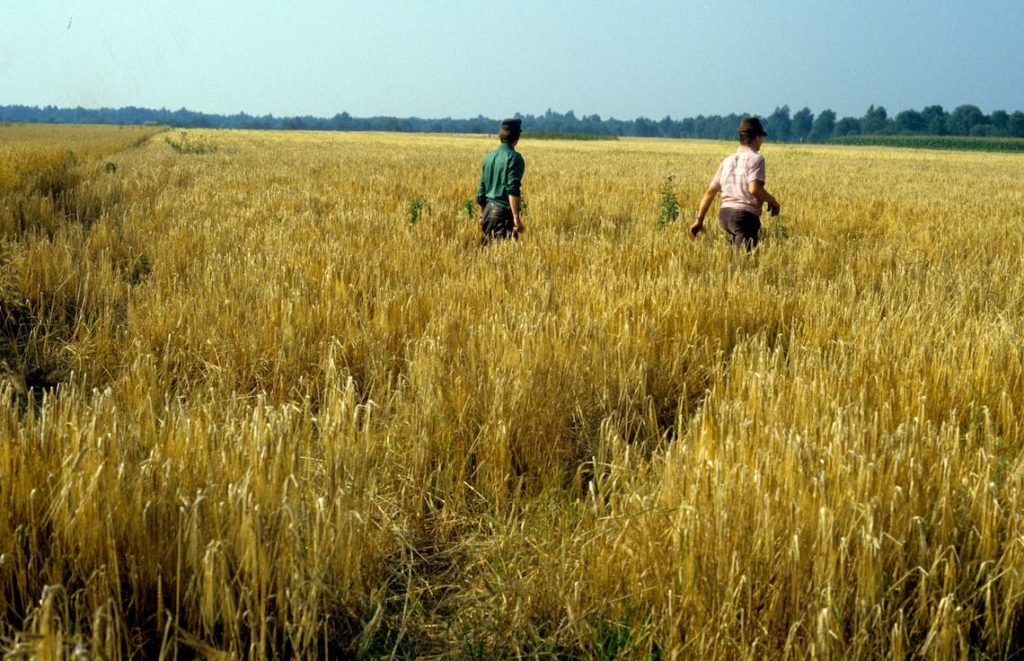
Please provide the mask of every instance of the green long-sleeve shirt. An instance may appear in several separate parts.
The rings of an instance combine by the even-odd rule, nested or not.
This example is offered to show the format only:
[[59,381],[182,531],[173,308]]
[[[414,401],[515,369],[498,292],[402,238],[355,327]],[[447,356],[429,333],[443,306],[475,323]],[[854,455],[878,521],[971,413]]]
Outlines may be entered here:
[[481,176],[476,198],[478,203],[483,206],[489,202],[506,209],[510,208],[509,195],[521,197],[521,184],[525,169],[525,162],[522,156],[506,143],[502,143],[498,148],[487,155],[482,162]]

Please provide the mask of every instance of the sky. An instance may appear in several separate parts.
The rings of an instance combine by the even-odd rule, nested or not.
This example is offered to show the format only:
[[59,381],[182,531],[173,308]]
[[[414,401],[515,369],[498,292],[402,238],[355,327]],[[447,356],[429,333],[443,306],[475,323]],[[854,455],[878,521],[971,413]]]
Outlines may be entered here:
[[220,114],[332,116],[344,111],[354,116],[497,117],[553,111],[625,119],[748,113],[767,115],[782,105],[860,118],[870,105],[884,106],[890,114],[937,104],[949,111],[962,104],[974,104],[986,112],[1024,110],[1024,13],[1019,0],[803,0],[777,1],[704,0],[523,0],[501,3],[464,0],[309,0],[297,3],[263,0],[5,0],[0,25],[0,105],[177,108]]

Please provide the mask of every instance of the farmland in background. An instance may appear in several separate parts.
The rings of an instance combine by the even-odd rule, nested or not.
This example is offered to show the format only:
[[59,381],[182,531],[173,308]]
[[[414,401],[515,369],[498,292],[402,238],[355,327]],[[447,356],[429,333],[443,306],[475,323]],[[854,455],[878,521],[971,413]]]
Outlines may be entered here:
[[[729,143],[632,139],[590,142],[523,139],[527,231],[522,241],[480,249],[471,206],[482,156],[497,144],[494,137],[377,134],[85,129],[0,127],[0,476],[0,649],[15,656],[342,656],[684,658],[1008,657],[1024,634],[1024,470],[1020,416],[1024,401],[1021,156],[1009,154],[765,144],[769,188],[784,205],[754,256],[735,255],[716,228],[692,241],[685,226]],[[659,224],[659,206],[674,189],[683,208],[679,221]]]
[[1020,153],[1024,152],[1024,139],[988,137],[913,135],[850,135],[831,139],[829,143],[837,145],[887,147],[900,147],[918,149],[930,149],[964,151],[979,151]]

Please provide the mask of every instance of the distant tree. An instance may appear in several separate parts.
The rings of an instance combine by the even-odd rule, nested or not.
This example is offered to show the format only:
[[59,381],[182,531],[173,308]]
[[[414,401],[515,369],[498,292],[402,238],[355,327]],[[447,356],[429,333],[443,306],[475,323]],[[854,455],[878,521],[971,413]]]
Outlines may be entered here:
[[658,125],[651,120],[645,117],[640,117],[635,120],[634,127],[635,135],[642,137],[654,137],[658,136]]
[[677,123],[672,120],[671,116],[666,115],[658,124],[659,126],[659,131],[662,137],[676,138],[681,137]]
[[928,127],[927,121],[922,113],[914,110],[906,110],[897,114],[894,121],[895,131],[899,133],[924,133]]
[[957,135],[970,135],[974,126],[986,123],[986,119],[983,113],[977,106],[971,105],[961,105],[952,111],[949,116],[947,122],[947,127],[950,133]]
[[889,127],[889,125],[886,109],[882,106],[877,106],[871,105],[860,122],[860,132],[867,135],[885,133]]
[[693,132],[693,118],[686,118],[674,120],[676,132],[679,138],[690,138],[694,137]]
[[241,128],[257,129],[268,130],[272,124],[268,116],[261,117],[254,117],[245,123]]
[[732,113],[721,118],[718,122],[718,138],[731,141],[736,141],[738,137],[737,129],[743,117],[748,115],[747,113],[739,114]]
[[793,115],[791,122],[791,131],[793,139],[802,142],[808,138],[812,129],[814,116],[808,107],[804,107]]
[[570,109],[563,115],[559,119],[555,124],[554,130],[567,133],[574,133],[579,131],[579,121],[575,115],[574,111]]
[[[0,105],[0,121],[35,123],[87,123],[132,124],[157,123],[177,127],[216,127],[227,128],[439,132],[492,133],[498,121],[482,116],[464,119],[427,119],[415,117],[400,118],[383,116],[356,118],[344,111],[329,118],[302,116],[276,118],[271,114],[255,117],[241,111],[233,115],[206,114],[182,108],[173,111],[163,108],[156,110],[131,106],[119,108],[64,108],[53,106]],[[883,107],[872,105],[862,119],[846,117],[837,121],[835,112],[825,109],[816,118],[807,107],[790,117],[788,106],[777,107],[773,113],[761,119],[774,141],[805,140],[824,143],[831,138],[861,133],[909,133],[938,135],[1005,136],[1024,137],[1024,112],[998,110],[987,116],[975,105],[961,105],[948,115],[940,105],[929,106],[920,111],[904,110],[891,120]],[[561,114],[550,109],[541,116],[515,114],[529,132],[546,130],[618,136],[655,136],[735,140],[739,120],[750,113],[690,117],[674,120],[670,115],[656,121],[643,116],[633,120],[603,119],[597,114],[577,118],[573,109]]]
[[1000,135],[1007,135],[1010,116],[1005,110],[997,110],[992,112],[989,118],[991,124],[995,132]]
[[347,111],[333,115],[327,126],[332,130],[341,130],[339,131],[351,130],[353,123],[352,118]]
[[718,135],[719,127],[711,125],[710,118],[703,115],[699,115],[693,119],[693,137],[700,138],[707,138],[718,139]]
[[781,107],[777,107],[764,121],[764,127],[766,131],[773,140],[778,142],[787,141],[792,139],[792,124],[789,106],[786,105]]
[[926,133],[933,135],[945,135],[947,132],[947,114],[941,105],[933,105],[924,108],[921,113],[926,123]]
[[832,135],[835,128],[836,118],[835,112],[829,109],[820,112],[814,120],[808,139],[813,142],[822,143],[826,142]]
[[623,136],[627,135],[626,123],[613,117],[611,117],[605,122],[608,128],[608,135]]
[[849,117],[845,117],[836,122],[833,134],[834,137],[841,137],[849,135],[861,134],[861,123],[859,119]]
[[608,129],[603,123],[600,115],[595,114],[588,116],[584,116],[581,121],[580,130],[585,133],[598,134],[605,133]]
[[1020,137],[1024,138],[1024,112],[1020,111],[1016,111],[1009,116],[1007,128],[1008,134],[1013,137]]

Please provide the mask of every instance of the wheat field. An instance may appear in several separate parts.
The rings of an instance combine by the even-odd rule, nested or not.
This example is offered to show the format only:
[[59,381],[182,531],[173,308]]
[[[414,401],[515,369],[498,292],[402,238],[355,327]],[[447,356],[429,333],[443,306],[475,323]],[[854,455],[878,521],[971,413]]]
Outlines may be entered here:
[[[1015,655],[1024,636],[1024,469],[1022,461],[1024,161],[1014,155],[765,144],[769,188],[784,205],[753,255],[735,254],[716,227],[692,241],[685,228],[728,143],[631,139],[591,142],[522,139],[526,232],[521,241],[478,248],[478,231],[466,208],[493,136],[135,130],[0,126],[0,650],[10,658],[340,658],[1001,658]],[[666,184],[682,205],[681,218],[661,230],[657,222]]]

